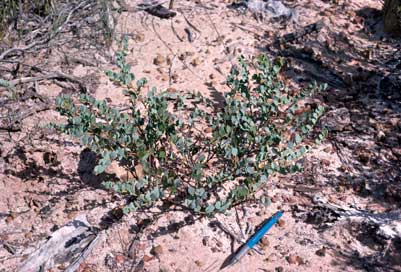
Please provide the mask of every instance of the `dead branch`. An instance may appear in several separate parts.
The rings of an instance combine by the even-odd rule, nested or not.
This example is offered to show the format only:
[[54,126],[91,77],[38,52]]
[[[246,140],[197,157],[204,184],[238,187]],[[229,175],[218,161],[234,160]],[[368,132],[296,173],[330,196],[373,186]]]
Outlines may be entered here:
[[86,86],[77,78],[73,76],[60,72],[54,72],[49,74],[32,77],[25,77],[9,81],[9,83],[13,86],[19,85],[20,84],[24,84],[32,82],[36,82],[46,80],[54,79],[58,79],[67,80],[77,84],[80,86],[81,91],[86,91]]

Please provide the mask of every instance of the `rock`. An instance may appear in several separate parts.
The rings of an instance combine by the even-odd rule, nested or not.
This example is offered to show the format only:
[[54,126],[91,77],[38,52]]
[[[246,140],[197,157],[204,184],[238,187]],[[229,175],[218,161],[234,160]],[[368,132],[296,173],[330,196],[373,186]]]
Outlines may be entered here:
[[264,247],[268,247],[270,244],[267,238],[268,237],[262,237],[261,242],[261,243]]
[[359,160],[360,161],[365,164],[367,164],[369,161],[371,157],[371,155],[369,151],[364,149],[362,149],[357,151],[357,155]]
[[125,256],[120,254],[115,257],[115,261],[119,264],[121,264],[125,262]]
[[158,257],[163,253],[163,249],[161,245],[156,245],[158,246],[154,246],[151,250],[151,254],[157,257]]
[[165,57],[161,56],[163,55],[158,54],[156,57],[155,59],[154,57],[153,63],[156,65],[161,65],[166,61]]
[[143,33],[138,33],[134,35],[133,39],[138,42],[143,42],[145,39],[145,34]]
[[191,62],[191,66],[192,65],[195,67],[201,64],[201,60],[197,57],[198,58],[194,58]]
[[384,140],[386,136],[384,132],[380,130],[381,131],[378,131],[377,135],[377,139],[380,141]]
[[304,263],[303,259],[299,256],[294,254],[290,254],[287,258],[287,261],[291,264],[302,264]]
[[284,220],[280,218],[277,222],[280,227],[284,227],[285,225],[285,221]]
[[284,270],[285,269],[281,266],[277,267],[275,269],[276,272],[283,272]]
[[401,127],[400,124],[401,126],[400,119],[398,118],[390,118],[390,124],[394,127]]
[[267,2],[262,0],[249,0],[246,5],[249,10],[254,13],[258,15],[262,15],[263,17],[272,18],[287,18],[287,19],[291,17],[293,13],[291,9],[286,7],[281,1],[277,0],[272,0]]
[[163,73],[161,77],[162,81],[169,81],[169,75],[167,73]]
[[143,260],[143,262],[148,262],[154,259],[154,257],[146,255],[144,255]]
[[177,91],[175,88],[171,87],[169,87],[169,89],[168,87],[166,91],[172,93],[178,92]]
[[350,125],[351,121],[350,113],[348,109],[346,108],[338,108],[340,109],[335,109],[328,112],[320,119],[320,126],[325,127],[331,131],[342,131],[344,130],[346,126]]
[[287,261],[291,264],[296,264],[297,262],[297,255],[292,254],[287,257]]
[[317,256],[324,257],[326,254],[326,249],[327,248],[323,247],[322,248],[316,251],[315,253]]
[[174,83],[176,83],[178,81],[179,77],[178,72],[177,74],[176,72],[172,74],[171,77]]
[[109,165],[108,165],[105,172],[109,174],[115,174],[119,179],[123,181],[127,181],[133,178],[134,178],[133,174],[125,168],[118,163],[120,162],[114,161]]
[[204,263],[202,261],[198,260],[196,260],[195,263],[198,267],[203,267],[204,265]]
[[203,236],[202,243],[204,246],[208,246],[209,244],[209,236],[205,236],[204,238]]
[[384,19],[384,29],[386,32],[398,35],[401,35],[401,22],[400,15],[396,13],[398,12],[401,6],[401,0],[385,0],[384,3],[383,9]]

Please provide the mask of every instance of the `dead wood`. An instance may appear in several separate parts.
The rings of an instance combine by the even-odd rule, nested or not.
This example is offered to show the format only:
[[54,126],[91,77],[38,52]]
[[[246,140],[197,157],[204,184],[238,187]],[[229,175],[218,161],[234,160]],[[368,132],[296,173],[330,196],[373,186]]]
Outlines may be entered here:
[[65,271],[76,271],[80,265],[90,253],[99,240],[99,233],[94,229],[90,225],[87,221],[85,216],[78,216],[78,217],[53,233],[48,240],[32,253],[21,267],[19,271],[23,272],[38,271],[47,271],[51,269],[55,266],[61,265],[65,267]]

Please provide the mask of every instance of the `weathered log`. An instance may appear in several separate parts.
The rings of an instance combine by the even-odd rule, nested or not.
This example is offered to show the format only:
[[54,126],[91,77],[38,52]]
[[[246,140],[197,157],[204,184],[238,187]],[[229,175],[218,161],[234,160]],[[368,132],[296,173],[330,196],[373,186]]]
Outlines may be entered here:
[[25,272],[48,271],[54,267],[62,265],[65,269],[64,271],[72,272],[77,270],[81,262],[89,255],[99,238],[99,233],[93,228],[89,224],[84,216],[79,216],[71,222],[54,232],[46,242],[30,255],[22,266],[19,271]]

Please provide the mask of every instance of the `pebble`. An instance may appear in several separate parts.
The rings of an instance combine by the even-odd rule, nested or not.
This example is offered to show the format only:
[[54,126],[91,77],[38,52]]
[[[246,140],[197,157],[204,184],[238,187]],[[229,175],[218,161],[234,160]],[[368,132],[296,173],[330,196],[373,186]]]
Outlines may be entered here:
[[145,39],[145,34],[143,33],[139,33],[134,36],[134,40],[138,42],[143,42]]
[[166,61],[165,57],[161,56],[163,55],[158,54],[154,59],[153,63],[156,65],[160,65],[164,63]]
[[278,221],[278,225],[281,227],[284,227],[285,225],[285,221],[283,219],[279,219]]
[[327,248],[323,247],[322,248],[316,251],[315,253],[317,256],[324,257],[326,254],[326,249]]
[[209,238],[210,237],[207,236],[203,237],[202,242],[204,246],[208,246],[209,244]]
[[158,246],[154,246],[151,250],[151,254],[158,257],[163,253],[163,249],[161,245],[156,245]]
[[198,58],[194,58],[191,62],[191,64],[195,67],[201,64],[201,60]]
[[204,265],[204,263],[202,261],[198,260],[196,260],[195,263],[198,267],[203,267]]
[[163,73],[161,77],[162,81],[168,81],[169,79],[169,75],[165,73],[164,74]]
[[292,254],[287,257],[287,261],[291,264],[296,264],[297,260],[297,256]]
[[264,247],[268,247],[270,244],[267,238],[268,237],[262,237],[261,242],[261,243]]
[[125,256],[124,256],[120,254],[121,255],[117,255],[115,258],[115,259],[118,264],[121,264],[125,262]]
[[178,81],[179,77],[178,73],[173,73],[172,76],[171,75],[173,81],[176,82]]
[[146,255],[144,255],[143,260],[144,262],[148,262],[154,259],[154,257]]

